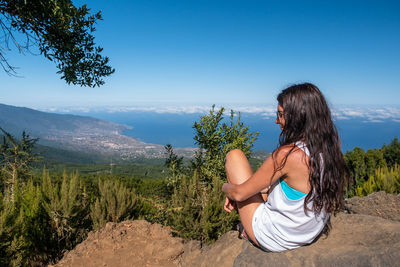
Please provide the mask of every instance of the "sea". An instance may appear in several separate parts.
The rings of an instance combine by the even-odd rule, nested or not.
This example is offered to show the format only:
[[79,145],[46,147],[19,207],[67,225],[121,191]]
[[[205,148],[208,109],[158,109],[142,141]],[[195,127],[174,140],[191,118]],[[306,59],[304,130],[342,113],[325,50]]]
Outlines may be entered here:
[[[120,112],[116,111],[112,112],[99,110],[101,111],[87,111],[83,112],[75,111],[74,114],[88,116],[130,126],[131,127],[122,134],[132,137],[137,138],[144,142],[163,145],[170,144],[174,147],[197,147],[194,138],[195,132],[193,128],[194,122],[199,122],[204,113],[161,113],[153,111],[124,111]],[[342,144],[342,151],[345,152],[356,147],[367,149],[381,148],[384,144],[388,144],[396,137],[400,137],[400,120],[389,118],[381,118],[378,120],[368,120],[358,117],[347,117],[344,119],[334,119]],[[241,121],[248,126],[250,132],[259,132],[258,137],[253,146],[253,150],[261,150],[269,152],[273,151],[277,146],[280,132],[279,125],[275,125],[275,118],[272,116],[265,116],[258,114],[241,112]],[[226,123],[229,113],[225,118]]]

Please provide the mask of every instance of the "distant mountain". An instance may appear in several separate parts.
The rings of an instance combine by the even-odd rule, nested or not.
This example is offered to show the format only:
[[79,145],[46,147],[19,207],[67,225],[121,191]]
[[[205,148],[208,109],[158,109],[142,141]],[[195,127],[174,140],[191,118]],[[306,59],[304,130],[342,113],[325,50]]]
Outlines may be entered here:
[[[18,138],[24,130],[32,137],[39,137],[39,144],[65,150],[84,152],[88,154],[97,154],[117,156],[122,159],[130,159],[140,157],[152,158],[159,157],[164,157],[164,149],[162,145],[152,144],[146,143],[134,138],[123,135],[123,131],[132,128],[128,126],[84,116],[68,115],[43,112],[23,107],[17,107],[8,105],[0,104],[0,126]],[[181,149],[180,153],[189,155],[193,153],[193,149]]]
[[130,127],[89,117],[72,115],[58,114],[39,111],[23,107],[17,107],[8,105],[0,104],[0,124],[7,128],[8,131],[15,133],[15,131],[20,132],[23,130],[28,130],[32,135],[43,136],[58,134],[77,133],[97,135],[95,134],[107,135],[120,134],[123,130],[131,128]]

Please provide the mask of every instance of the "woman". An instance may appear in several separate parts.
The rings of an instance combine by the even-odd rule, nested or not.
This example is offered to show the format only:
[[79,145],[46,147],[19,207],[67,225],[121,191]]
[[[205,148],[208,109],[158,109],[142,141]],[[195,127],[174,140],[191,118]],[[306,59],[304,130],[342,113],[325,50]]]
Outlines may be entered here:
[[276,123],[280,125],[281,132],[279,139],[279,146],[254,174],[246,157],[240,150],[230,151],[226,156],[226,170],[228,182],[223,185],[222,190],[226,193],[225,210],[230,212],[234,209],[238,210],[243,228],[248,239],[265,250],[276,252],[293,249],[312,242],[322,231],[331,213],[340,210],[343,205],[343,189],[346,172],[345,165],[341,152],[340,143],[336,128],[332,121],[330,111],[324,97],[318,88],[310,82],[291,86],[281,92],[277,97],[278,105]]

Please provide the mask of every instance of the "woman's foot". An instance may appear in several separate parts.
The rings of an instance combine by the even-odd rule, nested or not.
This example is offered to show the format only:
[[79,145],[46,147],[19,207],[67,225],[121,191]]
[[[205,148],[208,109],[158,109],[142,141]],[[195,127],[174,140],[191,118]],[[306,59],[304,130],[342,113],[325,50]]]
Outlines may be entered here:
[[237,225],[237,229],[239,233],[238,236],[239,239],[244,239],[249,240],[244,228],[242,224],[243,223],[238,223]]

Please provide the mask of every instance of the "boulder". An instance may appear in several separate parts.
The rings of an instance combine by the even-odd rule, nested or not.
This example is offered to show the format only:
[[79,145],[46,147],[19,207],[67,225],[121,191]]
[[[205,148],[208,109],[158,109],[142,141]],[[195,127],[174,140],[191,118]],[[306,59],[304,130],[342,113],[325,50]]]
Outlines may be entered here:
[[332,228],[328,236],[323,235],[315,242],[310,245],[289,251],[278,253],[270,253],[264,252],[248,243],[244,244],[242,251],[236,258],[233,266],[338,266],[400,266],[400,223],[395,221],[389,220],[367,215],[351,214],[340,213],[331,219]]
[[248,242],[238,238],[238,232],[234,231],[230,231],[221,237],[212,245],[205,246],[200,249],[200,242],[196,243],[198,244],[196,249],[187,249],[185,245],[185,247],[183,256],[180,262],[180,266],[188,266],[211,267],[232,267],[237,256],[242,250],[243,244]]
[[365,197],[356,197],[350,198],[345,200],[345,210],[349,213],[358,214],[362,214],[376,216],[387,219],[391,220],[400,221],[400,194],[398,195],[388,194],[384,191],[380,191],[371,194]]

